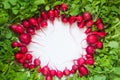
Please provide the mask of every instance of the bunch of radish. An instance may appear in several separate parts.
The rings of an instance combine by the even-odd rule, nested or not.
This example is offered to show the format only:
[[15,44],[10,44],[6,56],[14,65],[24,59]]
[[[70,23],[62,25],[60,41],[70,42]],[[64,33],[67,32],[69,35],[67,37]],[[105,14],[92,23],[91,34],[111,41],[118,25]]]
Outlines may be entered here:
[[[68,10],[68,6],[64,3],[60,5],[57,5],[52,9],[48,11],[41,11],[39,16],[37,17],[32,17],[28,19],[24,19],[21,23],[22,24],[14,24],[10,25],[10,29],[14,32],[18,34],[18,41],[14,41],[12,42],[12,46],[13,48],[18,47],[19,49],[19,51],[15,53],[15,60],[21,64],[22,64],[24,68],[32,69],[38,67],[39,67],[38,72],[44,74],[42,75],[46,76],[46,80],[52,80],[52,77],[57,76],[58,78],[62,78],[64,76],[68,76],[71,74],[75,74],[77,70],[79,72],[80,77],[88,75],[89,72],[86,66],[87,65],[94,65],[94,55],[95,51],[97,48],[100,49],[103,47],[103,42],[100,40],[106,36],[106,32],[104,32],[104,25],[101,18],[99,18],[95,21],[93,21],[93,17],[92,16],[89,12],[85,12],[81,15],[71,16],[67,17],[66,14],[61,14],[60,16],[60,11],[64,12]],[[70,70],[66,68],[65,67],[64,71],[50,69],[47,65],[43,67],[40,66],[41,62],[39,57],[33,60],[32,57],[31,51],[28,50],[27,46],[32,42],[37,44],[36,42],[32,41],[32,35],[36,35],[36,30],[40,30],[43,32],[46,27],[47,29],[48,24],[47,21],[50,20],[50,21],[54,26],[54,22],[55,18],[57,19],[61,19],[61,20],[64,24],[69,23],[71,28],[71,26],[72,24],[76,22],[77,22],[77,27],[81,29],[85,27],[87,28],[85,32],[87,35],[86,42],[87,40],[88,45],[86,48],[86,53],[85,57],[86,58],[82,57],[76,60],[73,60],[74,64],[72,67],[72,69]],[[92,31],[93,26],[94,27],[97,29],[94,31]]]

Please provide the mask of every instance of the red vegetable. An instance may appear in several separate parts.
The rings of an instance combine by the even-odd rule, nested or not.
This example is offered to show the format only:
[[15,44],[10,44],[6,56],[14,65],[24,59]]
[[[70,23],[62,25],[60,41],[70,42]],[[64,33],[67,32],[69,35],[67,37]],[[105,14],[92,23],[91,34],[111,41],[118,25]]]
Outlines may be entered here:
[[89,74],[87,73],[89,73],[87,68],[84,66],[80,66],[78,69],[81,74],[85,76]]
[[40,66],[40,62],[41,63],[39,58],[35,58],[37,59],[34,59],[34,65],[36,66]]
[[95,43],[96,48],[102,49],[101,48],[103,47],[103,43],[100,41],[99,41]]
[[82,22],[83,20],[83,16],[79,15],[75,18],[77,18],[77,22]]
[[50,70],[48,66],[49,65],[47,65],[43,67],[41,72],[42,72],[43,75],[46,76],[50,75]]
[[28,33],[24,33],[20,35],[19,38],[20,41],[25,44],[29,44],[31,41],[31,37]]
[[58,78],[62,78],[63,74],[63,72],[58,70],[57,69],[56,75]]
[[28,52],[28,50],[26,46],[21,46],[20,49],[19,53],[20,51],[20,53],[24,53]]
[[33,26],[39,25],[38,24],[36,19],[32,17],[32,18],[29,19],[29,23]]
[[26,60],[31,60],[32,58],[32,54],[27,53],[25,57]]
[[44,11],[41,12],[41,17],[45,20],[49,19],[48,18],[47,13]]
[[92,46],[87,46],[86,51],[87,53],[92,55],[93,53],[94,55],[95,50],[96,49]]
[[90,34],[92,35],[88,35],[86,40],[87,42],[87,43],[91,44],[95,44],[98,40],[96,35]]
[[103,23],[99,23],[96,25],[98,30],[103,30],[104,28],[104,27]]
[[29,28],[30,27],[30,23],[26,20],[24,20],[23,19],[22,24],[24,28]]
[[88,12],[84,12],[83,15],[84,20],[91,20],[92,19],[92,15]]
[[23,58],[24,54],[20,53],[16,53],[15,55],[15,59],[18,60],[22,58]]
[[11,42],[13,43],[11,44],[13,48],[18,47],[20,45],[19,42],[13,41],[15,42]]
[[54,70],[50,70],[50,74],[51,76],[55,76],[56,75],[56,71]]
[[85,22],[83,20],[82,22],[78,22],[77,24],[78,28],[83,28],[85,26]]
[[94,59],[92,58],[90,58],[86,60],[86,64],[90,65],[94,65]]
[[54,10],[49,10],[48,13],[49,18],[50,17],[54,17],[55,15]]
[[79,58],[77,61],[78,66],[79,65],[81,65],[85,64],[85,59],[83,58]]
[[41,23],[41,27],[44,28],[46,28],[48,25],[47,21],[42,21]]
[[66,11],[68,9],[66,4],[64,2],[61,6],[61,10],[64,11]]
[[46,76],[46,79],[44,80],[52,80],[52,76]]
[[65,76],[69,76],[71,72],[70,71],[69,69],[65,68],[65,71],[64,69],[63,73]]
[[85,27],[92,27],[93,23],[93,21],[91,20],[87,21],[86,21],[85,25],[87,26]]

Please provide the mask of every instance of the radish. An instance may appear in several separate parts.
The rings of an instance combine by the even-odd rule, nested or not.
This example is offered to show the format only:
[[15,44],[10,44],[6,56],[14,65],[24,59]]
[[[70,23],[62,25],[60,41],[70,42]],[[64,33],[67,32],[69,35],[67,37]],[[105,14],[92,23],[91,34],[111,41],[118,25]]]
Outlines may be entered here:
[[85,32],[87,34],[91,32],[93,30],[91,28],[87,28]]
[[69,20],[65,17],[62,17],[62,21],[63,23],[67,23],[68,21]]
[[37,20],[35,18],[31,17],[29,20],[30,25],[34,26],[38,25]]
[[83,75],[79,70],[79,73],[78,73],[81,78]]
[[30,23],[26,20],[24,20],[23,19],[22,24],[24,28],[29,28],[30,27]]
[[15,24],[13,25],[11,25],[10,28],[13,32],[20,34],[24,33],[24,29],[21,25]]
[[48,18],[47,13],[44,11],[41,12],[41,17],[45,20],[49,19]]
[[49,10],[48,13],[49,18],[52,17],[56,16],[55,15],[54,10]]
[[54,8],[57,10],[61,9],[60,8],[60,5],[56,5]]
[[33,28],[29,28],[25,31],[28,33],[32,35],[35,35],[35,29]]
[[96,25],[98,30],[103,30],[104,28],[104,27],[103,23],[99,23]]
[[50,70],[50,74],[51,76],[55,76],[56,74],[56,70]]
[[25,44],[29,44],[31,41],[31,37],[28,33],[24,33],[20,35],[19,38],[20,42],[21,42]]
[[86,58],[88,59],[89,58],[93,58],[93,55],[89,54],[86,54]]
[[60,14],[59,10],[54,10],[54,16],[58,18],[60,17],[59,14]]
[[68,9],[66,4],[64,2],[61,6],[61,10],[64,11],[66,11]]
[[95,44],[98,40],[96,35],[90,34],[92,35],[88,35],[86,40],[88,44]]
[[106,32],[100,31],[102,32],[98,32],[97,35],[102,38],[103,38],[107,35]]
[[39,18],[38,16],[37,21],[39,24],[42,20],[42,18],[40,17]]
[[92,58],[90,58],[86,60],[86,64],[90,65],[94,65],[94,59]]
[[15,55],[15,59],[18,60],[22,58],[23,58],[24,54],[20,53],[16,53]]
[[94,22],[96,25],[100,23],[102,23],[102,19],[100,18],[99,18],[95,21],[97,22]]
[[86,21],[85,25],[87,26],[85,27],[92,27],[93,23],[93,21],[91,20],[87,21]]
[[37,59],[34,59],[34,65],[36,66],[40,66],[40,62],[41,63],[39,58],[35,58]]
[[92,46],[87,46],[86,51],[87,53],[93,55],[95,51],[95,48]]
[[70,70],[66,68],[65,68],[63,72],[63,73],[65,76],[69,76],[70,74]]
[[80,15],[79,15],[75,18],[77,18],[77,22],[79,22],[79,23],[83,21],[83,17]]
[[76,21],[76,17],[74,16],[70,16],[68,20],[70,25],[70,26]]
[[102,49],[101,48],[103,47],[103,43],[100,41],[99,41],[95,43],[96,48]]
[[42,21],[41,23],[41,27],[44,28],[46,28],[48,25],[47,21]]
[[19,47],[20,43],[19,45],[19,42],[14,41],[15,42],[12,42],[11,46],[13,47],[11,48]]
[[41,73],[45,76],[50,75],[50,70],[48,66],[49,65],[47,65],[43,67],[41,72],[43,72]]
[[28,68],[29,66],[29,64],[27,63],[23,63],[23,67],[25,68]]
[[78,29],[79,28],[83,28],[85,26],[85,22],[83,21],[81,22],[77,22]]
[[38,73],[42,72],[42,68],[40,66],[38,69]]
[[13,31],[15,31],[17,26],[19,25],[17,24],[12,24],[11,26],[10,24],[10,29]]
[[25,55],[25,59],[27,60],[31,60],[32,59],[32,55],[28,53]]
[[26,46],[22,46],[21,48],[20,46],[20,51],[18,52],[23,53],[29,52],[28,51],[28,50]]
[[84,12],[83,15],[84,20],[91,20],[92,19],[92,15],[88,12]]
[[79,66],[85,64],[85,59],[83,58],[79,58],[77,61],[77,63]]
[[30,63],[29,68],[30,70],[35,68],[35,65],[31,64]]
[[78,69],[81,74],[85,76],[89,74],[87,73],[89,73],[87,68],[84,66],[80,66]]
[[50,17],[49,19],[52,24],[54,24],[55,17]]
[[63,72],[59,70],[57,70],[56,75],[58,78],[62,78],[63,74]]
[[26,59],[22,58],[17,61],[21,64],[22,64],[26,61],[24,60]]
[[52,76],[46,76],[46,79],[44,80],[52,80]]

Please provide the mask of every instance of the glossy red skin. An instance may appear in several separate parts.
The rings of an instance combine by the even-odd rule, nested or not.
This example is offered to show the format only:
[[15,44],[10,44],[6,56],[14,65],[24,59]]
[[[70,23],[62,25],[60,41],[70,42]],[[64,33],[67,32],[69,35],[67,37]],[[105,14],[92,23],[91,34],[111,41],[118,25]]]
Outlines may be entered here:
[[91,20],[87,21],[86,21],[85,25],[87,26],[85,27],[92,27],[93,23],[93,21]]
[[29,44],[31,41],[31,37],[28,33],[24,33],[20,35],[19,38],[20,42],[25,44]]
[[50,70],[50,74],[51,76],[55,76],[56,74],[56,70]]
[[85,59],[83,58],[79,58],[77,61],[77,63],[79,66],[85,64]]
[[83,20],[82,22],[78,22],[77,24],[78,28],[81,28],[79,29],[84,28],[85,24],[85,22]]
[[29,21],[25,20],[24,21],[23,19],[22,24],[24,28],[29,28],[30,26],[30,25]]
[[93,55],[95,51],[95,50],[94,46],[87,46],[86,51],[88,54]]
[[15,53],[15,59],[18,60],[22,58],[23,58],[24,54],[20,53]]
[[89,58],[86,60],[86,64],[90,65],[94,65],[94,59],[93,58]]
[[83,20],[83,16],[79,15],[75,18],[77,18],[77,22],[82,22]]
[[95,48],[101,49],[103,47],[103,43],[101,41],[97,41],[99,42],[96,42],[95,46],[97,47]]
[[90,44],[95,44],[98,40],[96,35],[90,34],[92,35],[88,35],[86,39],[87,43]]
[[46,28],[48,25],[47,21],[43,21],[42,23],[41,21],[41,26],[42,28]]
[[13,41],[11,45],[13,48],[18,47],[19,47],[20,43],[19,45],[19,42],[14,41],[14,43]]
[[32,55],[28,53],[27,53],[25,57],[26,60],[28,60],[32,59]]
[[45,80],[52,80],[52,76],[46,76]]
[[56,73],[56,75],[58,78],[62,78],[63,74],[63,72],[58,70]]
[[71,72],[70,71],[69,69],[65,69],[63,72],[63,73],[65,76],[69,76]]
[[28,33],[32,35],[36,34],[35,33],[35,29],[33,28],[29,28],[25,31]]
[[84,66],[80,66],[78,69],[81,74],[85,76],[87,76],[89,73],[88,69]]
[[29,20],[30,25],[34,26],[38,25],[37,20],[35,18],[31,17]]
[[84,32],[87,34],[91,32],[92,30],[93,29],[89,28]]
[[91,16],[90,12],[84,12],[83,15],[84,20],[91,20],[92,18],[92,14]]
[[50,17],[54,17],[55,15],[55,14],[54,10],[49,10],[48,13],[49,18]]
[[61,6],[61,10],[63,11],[67,11],[67,9],[68,9],[66,4],[64,2]]
[[40,66],[41,62],[39,58],[35,58],[37,59],[34,59],[34,65],[36,66]]
[[20,51],[18,52],[23,53],[25,54],[27,51],[28,53],[28,50],[26,46],[22,46],[21,48],[20,46]]

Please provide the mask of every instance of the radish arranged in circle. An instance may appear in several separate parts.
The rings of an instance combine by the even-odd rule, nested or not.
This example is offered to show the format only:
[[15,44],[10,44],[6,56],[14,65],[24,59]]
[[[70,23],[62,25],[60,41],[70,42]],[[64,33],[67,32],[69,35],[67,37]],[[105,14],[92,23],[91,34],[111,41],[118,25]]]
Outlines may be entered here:
[[[44,11],[41,11],[39,17],[32,17],[28,19],[24,19],[21,24],[11,24],[10,29],[14,32],[18,34],[18,41],[13,41],[12,43],[12,47],[15,48],[15,47],[19,47],[19,51],[15,53],[15,59],[18,63],[22,64],[24,68],[32,69],[38,67],[38,72],[41,73],[45,76],[46,76],[46,80],[52,80],[52,77],[57,76],[55,77],[61,78],[64,76],[68,76],[71,74],[75,74],[77,70],[78,71],[80,77],[85,76],[89,74],[89,72],[86,66],[87,65],[94,65],[94,54],[97,48],[98,49],[102,49],[103,45],[101,39],[105,37],[106,36],[106,32],[104,32],[104,25],[101,18],[99,18],[95,21],[94,22],[92,16],[89,12],[85,12],[81,15],[71,16],[67,17],[66,14],[60,14],[60,11],[64,12],[68,10],[67,4],[63,3],[63,4],[55,6],[54,9],[49,10],[48,12]],[[93,32],[92,28],[96,28]]]

